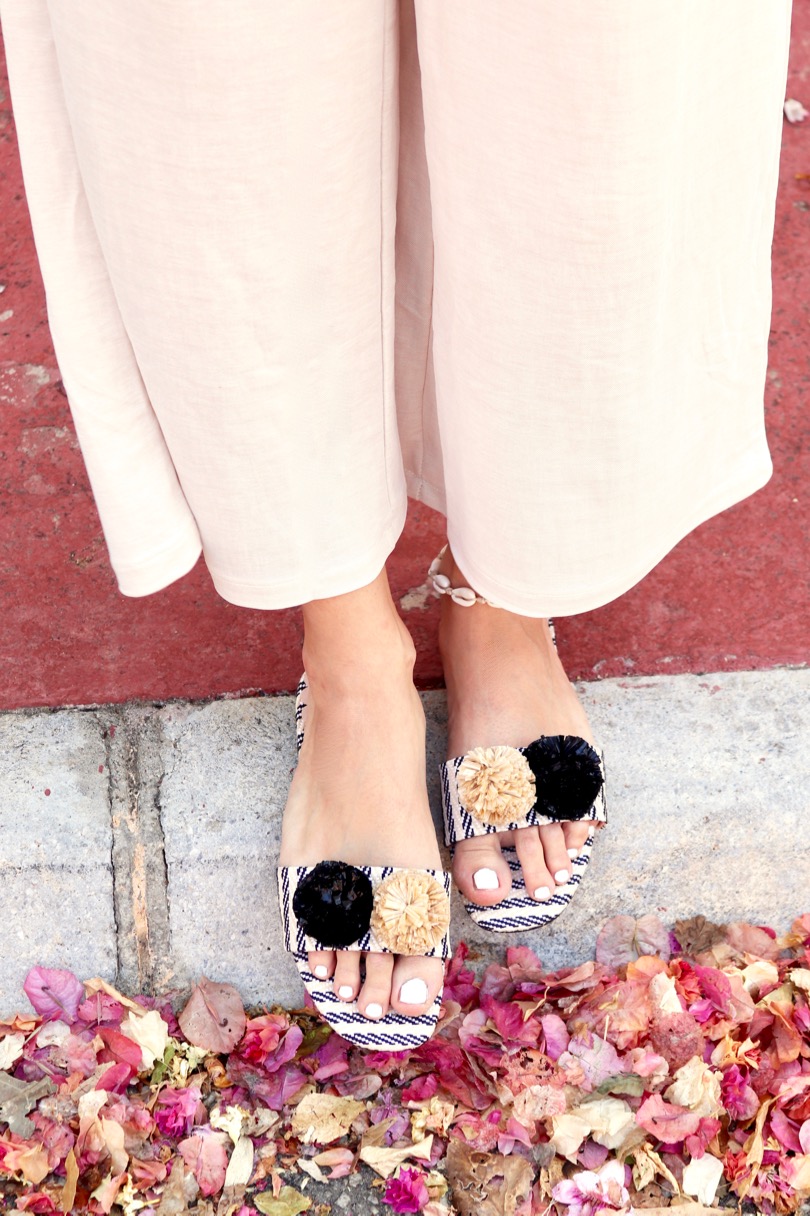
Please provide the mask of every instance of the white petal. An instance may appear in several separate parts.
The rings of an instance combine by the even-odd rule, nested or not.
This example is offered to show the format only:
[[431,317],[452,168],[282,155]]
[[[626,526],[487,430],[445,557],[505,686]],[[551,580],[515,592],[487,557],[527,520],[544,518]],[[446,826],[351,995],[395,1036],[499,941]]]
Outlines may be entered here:
[[722,1161],[706,1152],[701,1159],[692,1159],[685,1168],[683,1174],[683,1188],[684,1192],[695,1197],[704,1205],[709,1206],[713,1203],[718,1185],[723,1173],[723,1166]]

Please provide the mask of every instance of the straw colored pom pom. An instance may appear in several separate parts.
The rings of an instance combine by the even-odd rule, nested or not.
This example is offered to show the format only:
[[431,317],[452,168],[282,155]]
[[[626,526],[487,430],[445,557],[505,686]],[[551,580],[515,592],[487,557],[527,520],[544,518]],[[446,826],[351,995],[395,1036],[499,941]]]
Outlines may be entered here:
[[371,921],[371,928],[378,941],[391,952],[404,955],[424,955],[439,945],[449,926],[450,916],[449,900],[443,886],[431,875],[416,870],[404,870],[395,872],[381,882],[376,890]]
[[524,818],[536,803],[535,778],[526,758],[518,749],[507,746],[478,747],[466,754],[458,770],[457,777],[459,796],[466,810],[486,826],[503,827]]

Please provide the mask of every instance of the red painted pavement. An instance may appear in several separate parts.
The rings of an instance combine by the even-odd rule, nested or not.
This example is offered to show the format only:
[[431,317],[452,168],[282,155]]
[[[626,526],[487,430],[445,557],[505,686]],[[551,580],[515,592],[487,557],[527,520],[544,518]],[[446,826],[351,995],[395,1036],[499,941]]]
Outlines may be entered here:
[[[293,689],[299,673],[300,620],[297,611],[266,613],[231,607],[216,596],[202,563],[185,579],[153,597],[134,601],[118,595],[58,376],[46,321],[43,295],[23,194],[8,96],[0,108],[0,419],[0,708],[211,696]],[[785,124],[781,184],[774,254],[775,299],[767,404],[776,475],[764,491],[706,524],[679,545],[640,585],[608,607],[559,622],[560,647],[572,677],[588,679],[618,675],[749,669],[807,662],[808,654],[808,422],[804,411],[810,368],[810,118],[803,126]],[[441,543],[441,519],[424,507],[415,507],[389,569],[397,598],[423,582],[425,565]],[[435,642],[436,604],[432,602],[404,613],[420,649],[418,676],[422,686],[437,686],[441,677]],[[796,0],[789,94],[810,105],[810,3]]]

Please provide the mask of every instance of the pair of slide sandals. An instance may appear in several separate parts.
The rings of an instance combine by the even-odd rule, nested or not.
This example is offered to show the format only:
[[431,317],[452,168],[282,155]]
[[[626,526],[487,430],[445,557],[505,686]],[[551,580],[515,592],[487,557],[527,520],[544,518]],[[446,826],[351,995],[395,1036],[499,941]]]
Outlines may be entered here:
[[[361,1014],[356,1002],[338,999],[331,978],[319,978],[309,968],[308,951],[345,950],[449,958],[450,876],[446,871],[355,866],[331,859],[314,866],[278,867],[278,893],[286,948],[293,956],[306,990],[321,1015],[341,1037],[368,1050],[403,1051],[415,1048],[432,1036],[441,1011],[441,992],[427,1013],[411,1017],[391,1011],[376,1021]],[[578,819],[592,820],[593,826],[578,857],[572,861],[570,881],[541,903],[527,892],[514,847],[502,848],[511,872],[512,888],[505,900],[487,908],[467,901],[466,909],[478,926],[497,933],[536,929],[551,923],[570,901],[587,868],[597,825],[606,822],[602,755],[588,743],[576,736],[544,736],[526,747],[476,748],[442,765],[441,778],[445,841],[451,851],[459,840],[479,835]],[[298,686],[296,705],[296,741],[299,752],[305,733],[307,686],[305,675]]]

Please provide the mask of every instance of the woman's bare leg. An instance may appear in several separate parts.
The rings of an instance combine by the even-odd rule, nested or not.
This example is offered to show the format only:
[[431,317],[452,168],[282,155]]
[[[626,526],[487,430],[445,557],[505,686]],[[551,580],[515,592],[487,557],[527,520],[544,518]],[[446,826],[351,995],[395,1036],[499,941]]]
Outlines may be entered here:
[[[385,570],[371,584],[356,591],[305,605],[303,659],[309,686],[305,737],[285,810],[280,860],[282,865],[313,865],[324,860],[341,860],[350,864],[442,868],[427,797],[425,775],[425,719],[412,677],[415,654],[413,642],[392,601]],[[367,954],[365,983],[360,982],[360,953],[345,951],[311,953],[310,966],[320,976],[333,975],[336,994],[346,1000],[357,999],[360,1011],[375,1019],[391,1009],[414,1017],[427,1011],[441,987],[443,968],[441,960]]]
[[[587,717],[553,647],[547,620],[525,617],[482,604],[464,608],[443,597],[439,637],[448,697],[449,722],[448,757],[457,756],[474,747],[502,744],[524,746],[543,734],[574,734],[593,742]],[[527,891],[542,902],[569,879],[571,862],[585,842],[589,826],[579,821],[538,828],[525,828],[513,833],[491,834],[460,841],[455,848],[453,874],[457,885],[468,900],[488,906],[502,901],[511,887],[510,873],[499,842],[514,844],[520,859]],[[454,586],[470,585],[448,549],[442,569]]]

